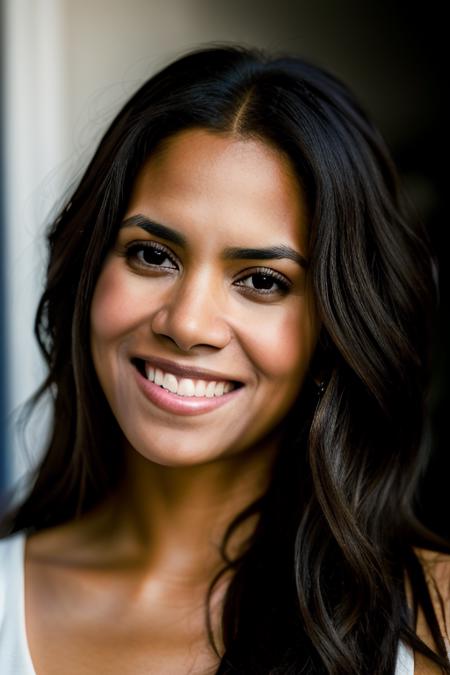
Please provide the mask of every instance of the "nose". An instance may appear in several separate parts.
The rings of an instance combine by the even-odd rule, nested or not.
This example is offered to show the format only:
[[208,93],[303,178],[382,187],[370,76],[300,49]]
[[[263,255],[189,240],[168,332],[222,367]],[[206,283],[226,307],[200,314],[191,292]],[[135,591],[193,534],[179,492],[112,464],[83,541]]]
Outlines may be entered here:
[[188,277],[174,285],[160,307],[152,317],[151,327],[154,334],[167,338],[177,346],[180,351],[187,352],[197,347],[207,347],[215,349],[222,349],[229,343],[231,335],[231,329],[226,316],[226,304],[223,294],[223,289],[219,289],[207,274],[196,274]]

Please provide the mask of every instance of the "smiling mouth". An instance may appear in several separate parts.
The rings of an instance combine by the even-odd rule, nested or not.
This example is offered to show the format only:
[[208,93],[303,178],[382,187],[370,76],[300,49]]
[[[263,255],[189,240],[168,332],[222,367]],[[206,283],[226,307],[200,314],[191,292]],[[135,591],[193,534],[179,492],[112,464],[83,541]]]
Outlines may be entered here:
[[142,359],[137,358],[133,358],[132,363],[139,373],[149,381],[167,391],[180,397],[199,398],[216,398],[221,397],[230,392],[243,386],[241,382],[226,380],[220,380],[206,379],[180,376],[158,367]]

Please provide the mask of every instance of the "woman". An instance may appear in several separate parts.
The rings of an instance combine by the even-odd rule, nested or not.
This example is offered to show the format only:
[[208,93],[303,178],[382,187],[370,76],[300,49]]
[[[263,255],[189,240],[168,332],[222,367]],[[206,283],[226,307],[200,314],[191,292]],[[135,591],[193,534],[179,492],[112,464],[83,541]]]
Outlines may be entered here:
[[430,312],[434,301],[431,258],[424,233],[405,217],[395,171],[382,140],[344,85],[326,72],[296,58],[268,58],[255,51],[234,47],[204,49],[183,57],[146,82],[113,120],[80,184],[51,229],[48,280],[37,314],[36,332],[50,372],[37,397],[52,392],[54,419],[50,441],[27,498],[4,518],[2,548],[5,604],[24,592],[24,613],[4,623],[0,650],[24,673],[202,673],[277,674],[298,673],[367,674],[450,672],[446,655],[445,604],[450,568],[445,546],[415,520],[411,504],[425,463],[424,404],[428,372]]

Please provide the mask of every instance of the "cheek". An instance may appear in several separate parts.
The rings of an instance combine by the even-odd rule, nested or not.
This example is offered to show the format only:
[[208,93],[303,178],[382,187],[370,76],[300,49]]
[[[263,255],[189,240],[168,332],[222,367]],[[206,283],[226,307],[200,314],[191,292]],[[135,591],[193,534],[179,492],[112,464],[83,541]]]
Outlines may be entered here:
[[308,368],[317,339],[318,331],[316,316],[312,302],[308,298],[296,299],[289,307],[273,307],[271,312],[265,312],[265,316],[257,321],[246,322],[248,327],[242,334],[246,349],[258,370],[267,378],[275,381],[285,378],[291,382],[304,375]]
[[90,318],[91,322],[91,336],[94,343],[97,339],[105,340],[111,340],[128,329],[136,319],[136,311],[141,305],[137,300],[134,280],[117,269],[117,262],[113,260],[106,263],[99,277],[93,296]]

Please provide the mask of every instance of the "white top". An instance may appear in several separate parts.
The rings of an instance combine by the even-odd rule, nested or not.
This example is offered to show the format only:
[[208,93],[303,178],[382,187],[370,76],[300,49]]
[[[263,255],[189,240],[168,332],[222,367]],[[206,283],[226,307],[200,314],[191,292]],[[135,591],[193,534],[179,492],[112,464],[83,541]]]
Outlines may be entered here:
[[[0,539],[0,675],[36,675],[31,658],[28,646],[25,624],[24,581],[24,556],[26,536],[22,531],[4,539]],[[412,652],[409,647],[400,644],[398,654],[395,675],[414,675],[414,661]]]
[[25,536],[23,532],[19,532],[5,539],[0,539],[0,674],[5,675],[36,675],[29,651],[25,628],[24,585],[24,560]]

